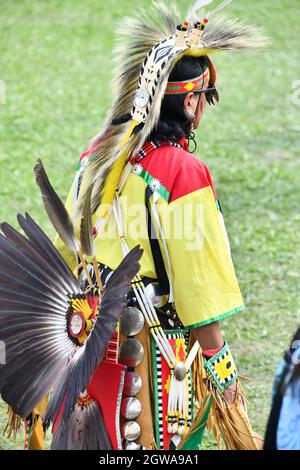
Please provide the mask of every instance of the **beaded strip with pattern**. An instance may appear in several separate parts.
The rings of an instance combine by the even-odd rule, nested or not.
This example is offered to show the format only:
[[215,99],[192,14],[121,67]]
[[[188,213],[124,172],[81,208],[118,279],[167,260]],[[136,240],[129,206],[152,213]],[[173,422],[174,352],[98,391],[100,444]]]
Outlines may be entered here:
[[171,140],[165,141],[154,140],[154,141],[147,142],[138,153],[138,154],[133,157],[129,160],[132,165],[140,164],[140,163],[149,153],[158,148],[165,146],[171,146],[177,148],[182,148],[181,145]]

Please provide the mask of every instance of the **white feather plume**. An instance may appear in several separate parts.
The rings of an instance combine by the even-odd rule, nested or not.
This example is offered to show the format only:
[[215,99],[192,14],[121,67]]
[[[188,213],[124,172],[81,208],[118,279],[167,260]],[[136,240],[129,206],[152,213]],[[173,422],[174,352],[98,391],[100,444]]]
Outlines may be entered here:
[[189,23],[195,19],[199,10],[205,6],[210,4],[214,1],[212,0],[197,0],[193,6],[189,11],[187,16],[187,20]]
[[213,10],[207,14],[207,18],[222,10],[224,8],[233,1],[231,0],[225,0]]

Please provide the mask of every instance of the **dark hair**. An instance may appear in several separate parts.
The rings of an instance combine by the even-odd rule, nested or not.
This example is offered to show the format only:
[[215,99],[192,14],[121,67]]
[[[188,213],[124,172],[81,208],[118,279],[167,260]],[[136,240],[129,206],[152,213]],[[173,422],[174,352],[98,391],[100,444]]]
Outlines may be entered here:
[[[176,141],[183,137],[190,137],[192,123],[184,108],[184,100],[187,94],[179,94],[177,95],[165,95],[162,103],[160,117],[156,127],[151,131],[150,139],[166,139]],[[201,75],[208,68],[208,61],[207,57],[194,58],[194,57],[185,56],[176,64],[169,77],[169,81],[183,81],[195,78]]]

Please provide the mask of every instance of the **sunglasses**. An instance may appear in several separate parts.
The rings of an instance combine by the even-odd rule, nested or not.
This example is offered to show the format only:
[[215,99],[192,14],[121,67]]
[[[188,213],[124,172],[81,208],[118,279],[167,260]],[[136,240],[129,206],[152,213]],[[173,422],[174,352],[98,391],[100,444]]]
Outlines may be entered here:
[[219,94],[215,86],[212,86],[204,90],[196,91],[195,94],[205,94],[206,99],[209,105],[213,105],[217,104],[214,102],[219,102]]

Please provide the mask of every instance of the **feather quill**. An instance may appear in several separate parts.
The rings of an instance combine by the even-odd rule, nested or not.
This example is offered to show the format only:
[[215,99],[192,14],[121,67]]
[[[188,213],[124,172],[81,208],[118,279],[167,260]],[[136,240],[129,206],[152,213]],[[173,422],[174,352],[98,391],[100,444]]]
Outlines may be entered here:
[[231,0],[224,0],[223,2],[210,12],[207,14],[207,18],[210,17],[223,9],[233,1]]

